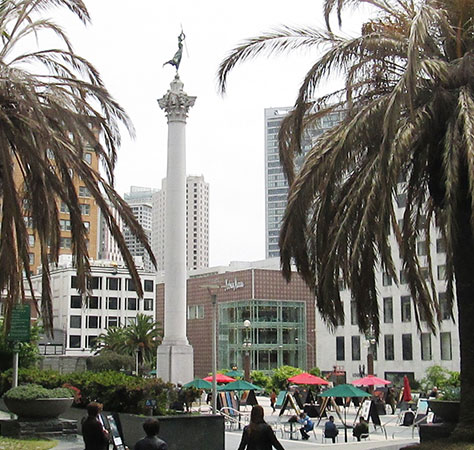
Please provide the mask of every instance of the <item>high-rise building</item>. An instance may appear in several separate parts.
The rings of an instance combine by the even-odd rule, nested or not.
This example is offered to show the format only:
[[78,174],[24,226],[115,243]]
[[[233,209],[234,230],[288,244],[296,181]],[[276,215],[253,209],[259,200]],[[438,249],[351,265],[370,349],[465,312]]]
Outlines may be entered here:
[[[85,185],[76,173],[72,173],[73,178],[73,182],[77,190],[83,221],[88,233],[88,247],[89,257],[93,258],[97,258],[98,252],[99,217],[99,209],[97,204]],[[60,241],[60,254],[67,255],[72,254],[71,224],[69,212],[66,204],[62,202],[58,198],[58,204],[61,234]],[[28,209],[25,208],[24,220],[29,232],[29,242],[30,250],[29,254],[30,264],[30,269],[33,274],[37,273],[37,269],[41,264],[40,244],[36,234],[33,228],[32,218],[28,215]],[[84,152],[83,158],[85,162],[91,166],[94,170],[98,171],[99,167],[97,155],[92,148],[87,148]],[[15,179],[20,183],[20,171],[16,164],[14,170]]]
[[[209,184],[205,182],[203,176],[188,176],[186,180],[186,252],[187,270],[194,270],[209,267]],[[152,249],[157,260],[157,268],[159,272],[164,270],[165,226],[165,217],[166,211],[165,207],[166,197],[166,178],[162,182],[162,189],[153,194],[153,212]]]
[[[288,184],[280,164],[278,144],[278,135],[281,123],[291,108],[287,107],[279,108],[265,108],[265,233],[266,245],[266,258],[279,257],[279,248],[278,243],[280,228],[287,202]],[[315,127],[307,131],[303,141],[303,149],[305,154],[311,147],[311,145],[317,137],[340,121],[343,112],[336,111],[321,119]],[[296,170],[300,168],[304,158],[303,154],[296,162]]]
[[[129,193],[124,193],[124,199],[130,206],[136,218],[142,227],[147,237],[149,242],[151,242],[153,223],[153,195],[159,190],[151,188],[132,186]],[[139,262],[141,260],[143,267],[146,271],[154,271],[155,269],[147,252],[144,246],[133,234],[128,227],[124,226],[124,237],[128,248],[133,257]]]
[[[106,223],[101,212],[100,211],[99,240],[98,260],[103,260],[112,261],[118,263],[123,263],[123,258],[121,252]],[[116,221],[120,230],[123,232],[124,227],[122,219],[116,208],[115,208],[109,203],[112,214]]]

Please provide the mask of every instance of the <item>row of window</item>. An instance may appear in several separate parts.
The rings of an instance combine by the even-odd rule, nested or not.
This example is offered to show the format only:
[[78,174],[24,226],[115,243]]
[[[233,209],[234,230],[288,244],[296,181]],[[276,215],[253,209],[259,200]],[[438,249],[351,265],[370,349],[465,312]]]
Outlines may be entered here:
[[102,328],[102,319],[105,328],[125,326],[135,323],[136,319],[137,318],[133,317],[121,318],[117,316],[108,316],[103,318],[100,316],[91,316],[71,315],[69,318],[69,327],[73,329],[80,329],[84,327],[90,329],[97,329]]
[[[122,290],[122,279],[118,278],[106,277],[105,286],[107,290],[118,291]],[[88,279],[88,289],[103,289],[103,277],[95,276]],[[153,292],[154,288],[154,280],[143,280],[143,290],[146,292]],[[136,288],[133,279],[127,278],[125,281],[125,290],[130,291],[136,291]],[[78,288],[77,280],[77,276],[71,276],[71,288]]]
[[[441,360],[452,360],[452,345],[450,332],[441,332],[439,335],[440,353]],[[422,333],[420,337],[421,360],[433,360],[432,350],[431,333]],[[411,334],[402,334],[401,339],[401,346],[402,360],[410,361],[413,360],[413,339]],[[394,335],[388,334],[383,336],[384,354],[385,360],[390,361],[395,360],[395,350]],[[361,336],[351,336],[351,360],[356,361],[361,360]],[[336,336],[336,360],[343,361],[346,359],[345,352],[345,336]],[[373,354],[374,360],[377,360],[377,345],[370,345],[370,350]]]
[[[141,300],[137,298],[125,298],[123,304],[123,309],[127,310],[136,311],[140,310],[140,303],[142,303],[142,311],[153,311],[153,299],[149,298],[145,298]],[[105,304],[107,310],[122,310],[122,299],[118,297],[105,297]],[[102,309],[102,297],[92,296],[86,297],[85,306],[89,309]],[[80,309],[83,305],[81,296],[75,295],[70,297],[70,307],[73,309]]]

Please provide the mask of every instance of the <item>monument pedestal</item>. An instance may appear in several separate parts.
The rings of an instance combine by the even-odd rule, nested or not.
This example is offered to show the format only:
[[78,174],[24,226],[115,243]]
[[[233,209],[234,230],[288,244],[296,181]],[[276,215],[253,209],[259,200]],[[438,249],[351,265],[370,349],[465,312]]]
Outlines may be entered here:
[[180,383],[185,383],[193,379],[193,349],[191,345],[187,344],[166,344],[166,343],[159,346],[157,352],[157,376],[162,379],[171,382],[175,384]]

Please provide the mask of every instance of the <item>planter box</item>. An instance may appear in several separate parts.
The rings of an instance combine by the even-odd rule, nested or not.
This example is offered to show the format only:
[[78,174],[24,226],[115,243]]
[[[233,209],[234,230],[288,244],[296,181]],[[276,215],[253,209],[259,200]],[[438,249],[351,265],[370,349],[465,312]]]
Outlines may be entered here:
[[[160,423],[160,430],[159,437],[167,442],[169,450],[224,450],[225,446],[224,421],[224,417],[216,415],[179,415],[177,416],[170,416],[156,417]],[[149,417],[120,413],[119,415],[124,437],[124,442],[129,448],[133,450],[134,446],[137,441],[145,436],[142,425]]]
[[433,412],[437,418],[441,419],[442,422],[453,423],[457,423],[459,419],[460,402],[458,401],[432,400],[428,400],[429,407]]
[[52,399],[48,398],[32,400],[20,400],[4,398],[5,404],[9,411],[15,414],[20,418],[46,419],[56,418],[68,409],[72,405],[74,398],[60,398]]

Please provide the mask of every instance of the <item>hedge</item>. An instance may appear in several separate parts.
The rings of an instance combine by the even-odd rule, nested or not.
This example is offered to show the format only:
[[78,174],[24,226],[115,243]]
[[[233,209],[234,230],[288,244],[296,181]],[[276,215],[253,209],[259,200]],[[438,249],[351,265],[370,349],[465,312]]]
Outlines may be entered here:
[[[168,413],[168,405],[177,400],[177,393],[173,384],[164,382],[160,379],[152,378],[140,378],[113,371],[95,372],[77,372],[64,374],[51,370],[27,369],[19,369],[19,384],[34,383],[49,389],[57,388],[66,385],[76,391],[76,406],[85,407],[90,401],[97,401],[103,404],[105,410],[136,414],[146,414],[146,401],[150,399],[156,400],[156,407],[153,412],[157,415],[163,415]],[[0,374],[0,394],[2,395],[11,387],[12,379],[12,370]]]

